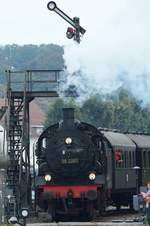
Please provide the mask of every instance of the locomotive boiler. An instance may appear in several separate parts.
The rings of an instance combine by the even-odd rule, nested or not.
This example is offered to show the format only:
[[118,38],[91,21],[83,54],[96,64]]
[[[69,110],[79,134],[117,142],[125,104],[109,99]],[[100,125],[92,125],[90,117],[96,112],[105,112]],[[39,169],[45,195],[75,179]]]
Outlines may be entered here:
[[105,176],[106,162],[104,138],[102,133],[98,129],[91,125],[77,120],[74,117],[74,108],[65,108],[63,111],[63,120],[47,128],[41,135],[38,140],[37,145],[36,152],[38,168],[38,174],[36,178],[36,195],[37,203],[40,209],[41,210],[47,212],[52,220],[56,219],[60,215],[85,215],[92,219],[96,210],[101,212],[105,207]]

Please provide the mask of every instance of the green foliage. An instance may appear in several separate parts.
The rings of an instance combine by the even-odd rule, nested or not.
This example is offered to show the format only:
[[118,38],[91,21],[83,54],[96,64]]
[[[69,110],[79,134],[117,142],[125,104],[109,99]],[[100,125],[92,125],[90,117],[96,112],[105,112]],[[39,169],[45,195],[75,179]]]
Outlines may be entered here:
[[104,127],[111,127],[113,118],[113,107],[111,103],[111,101],[104,101],[100,95],[97,95],[93,96],[83,104],[83,106],[81,110],[81,117],[82,121],[85,121],[92,124],[92,125]]
[[150,112],[149,108],[141,108],[140,103],[131,95],[127,91],[121,90],[118,94],[108,97],[104,99],[101,95],[98,94],[93,96],[89,99],[83,103],[82,107],[79,107],[76,103],[74,98],[67,102],[61,99],[57,99],[54,103],[50,104],[45,125],[48,126],[52,124],[57,122],[62,119],[62,107],[75,107],[76,113],[76,118],[82,121],[89,123],[98,127],[110,128],[114,128],[118,129],[122,131],[127,131],[131,132],[135,131],[142,132],[150,132]]
[[37,46],[39,45],[27,45],[21,46],[14,44],[12,45],[7,45],[3,47],[1,45],[0,50],[0,83],[4,83],[5,81],[5,70],[18,70],[41,69],[46,70],[63,69],[64,67],[63,52],[64,54],[63,47],[57,45],[51,44],[48,45],[44,44]]
[[56,123],[62,119],[62,108],[69,107],[75,108],[76,110],[76,115],[77,117],[80,113],[79,107],[76,104],[73,98],[68,98],[67,101],[64,100],[60,98],[57,98],[54,102],[50,104],[48,110],[46,119],[45,123],[45,127],[47,127],[55,123]]
[[[39,70],[37,69],[44,70],[62,70],[64,67],[63,53],[64,53],[63,47],[57,45],[51,44],[47,45],[43,44],[38,46],[39,45],[27,45],[21,46],[14,44],[13,45],[9,45],[3,46],[0,47],[0,97],[3,97],[6,93],[6,81],[5,70],[17,71],[20,70]],[[42,84],[38,86],[43,90],[43,84]],[[38,77],[37,78],[42,75],[40,74],[36,76]],[[44,85],[47,87],[45,83]]]

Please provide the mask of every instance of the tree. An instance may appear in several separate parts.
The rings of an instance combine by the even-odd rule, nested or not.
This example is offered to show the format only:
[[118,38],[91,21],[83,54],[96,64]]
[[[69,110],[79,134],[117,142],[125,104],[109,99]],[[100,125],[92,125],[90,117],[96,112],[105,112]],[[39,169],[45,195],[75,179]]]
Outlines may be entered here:
[[58,97],[55,101],[50,104],[48,110],[46,119],[45,123],[45,127],[47,127],[55,123],[59,122],[62,118],[63,117],[62,114],[62,109],[67,107],[71,107],[76,109],[75,114],[75,115],[79,115],[79,108],[75,103],[74,99],[70,98],[66,101],[63,99],[59,98]]
[[75,101],[75,99],[72,99],[66,103],[64,99],[57,99],[54,103],[50,105],[47,116],[47,120],[45,124],[48,125],[58,122],[62,117],[62,107],[74,107],[76,110],[76,118],[80,120],[91,124],[97,127],[110,128],[118,129],[122,131],[131,132],[135,131],[146,132],[150,132],[150,111],[148,108],[142,109],[139,102],[130,94],[126,90],[121,90],[117,95],[109,96],[104,98],[99,94],[92,96],[87,100],[83,103],[82,107],[78,106]]

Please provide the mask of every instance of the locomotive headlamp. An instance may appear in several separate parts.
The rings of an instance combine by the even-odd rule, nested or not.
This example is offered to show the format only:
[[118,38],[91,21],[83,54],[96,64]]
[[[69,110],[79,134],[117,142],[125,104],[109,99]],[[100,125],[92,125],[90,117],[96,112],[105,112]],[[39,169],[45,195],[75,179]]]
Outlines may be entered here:
[[90,181],[91,180],[95,180],[96,176],[95,173],[90,173],[89,176]]
[[51,181],[52,178],[51,175],[47,174],[46,176],[45,174],[45,181],[48,181],[46,182]]
[[24,218],[28,216],[28,209],[22,209],[21,214],[23,218],[24,216]]
[[68,137],[65,139],[65,143],[67,144],[71,144],[72,142],[72,138]]

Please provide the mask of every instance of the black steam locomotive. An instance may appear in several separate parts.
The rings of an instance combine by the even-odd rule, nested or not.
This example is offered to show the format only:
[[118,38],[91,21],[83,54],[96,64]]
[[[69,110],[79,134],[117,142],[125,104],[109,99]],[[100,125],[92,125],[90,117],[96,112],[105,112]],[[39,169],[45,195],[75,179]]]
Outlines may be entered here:
[[36,178],[36,194],[37,204],[40,208],[42,210],[48,213],[51,219],[55,219],[60,215],[65,215],[69,216],[74,215],[85,215],[92,219],[96,211],[101,212],[105,210],[106,206],[110,204],[114,205],[119,209],[121,205],[129,205],[132,209],[132,196],[137,193],[138,187],[144,185],[150,178],[150,136],[146,135],[126,134],[98,129],[91,125],[74,119],[74,109],[70,108],[66,109],[63,109],[63,120],[58,123],[51,126],[44,131],[38,139],[36,152],[38,167],[38,174]]
[[51,126],[44,131],[39,138],[37,145],[37,150],[36,152],[38,165],[37,190],[37,195],[38,205],[44,210],[49,212],[53,218],[60,213],[63,214],[86,214],[90,217],[92,217],[94,213],[94,209],[100,209],[104,208],[105,199],[104,199],[106,159],[105,153],[105,147],[103,134],[96,128],[86,123],[80,122],[74,119],[74,109],[69,108],[63,110],[63,121]]

